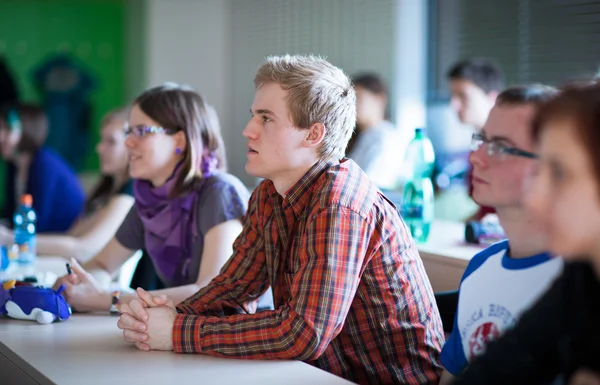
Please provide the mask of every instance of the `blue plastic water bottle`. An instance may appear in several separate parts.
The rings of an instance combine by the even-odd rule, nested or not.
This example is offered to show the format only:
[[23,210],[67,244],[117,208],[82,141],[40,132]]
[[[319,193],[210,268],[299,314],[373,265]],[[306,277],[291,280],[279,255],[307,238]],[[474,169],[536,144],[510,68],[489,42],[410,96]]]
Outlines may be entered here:
[[28,194],[21,196],[21,203],[15,212],[13,219],[14,225],[14,229],[15,243],[18,248],[18,252],[17,263],[20,265],[31,265],[35,262],[36,256],[36,214],[32,207],[32,196]]
[[0,245],[0,272],[2,272],[8,269],[9,263],[8,252],[5,246],[6,245]]
[[429,235],[430,227],[434,217],[434,197],[433,184],[431,178],[435,159],[435,155],[432,143],[420,127],[415,130],[415,137],[410,143],[407,149],[406,159],[407,165],[411,171],[410,177],[404,187],[403,195],[402,216],[409,228],[412,235],[416,242],[422,243],[426,241]]

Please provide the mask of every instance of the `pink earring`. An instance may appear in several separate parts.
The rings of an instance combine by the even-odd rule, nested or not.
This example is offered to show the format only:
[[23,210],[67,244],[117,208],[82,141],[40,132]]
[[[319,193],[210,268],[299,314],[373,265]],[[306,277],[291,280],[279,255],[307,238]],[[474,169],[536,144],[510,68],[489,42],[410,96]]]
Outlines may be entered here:
[[181,149],[180,148],[176,148],[175,152],[177,155],[181,154]]

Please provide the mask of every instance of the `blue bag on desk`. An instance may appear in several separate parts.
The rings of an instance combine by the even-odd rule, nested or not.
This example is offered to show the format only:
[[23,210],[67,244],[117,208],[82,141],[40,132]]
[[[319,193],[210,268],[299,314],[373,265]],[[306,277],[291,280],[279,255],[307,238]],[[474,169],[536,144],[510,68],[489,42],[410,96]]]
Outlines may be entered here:
[[71,308],[61,294],[65,287],[63,284],[57,291],[47,288],[32,286],[22,286],[4,287],[7,285],[0,285],[0,314],[4,314],[11,318],[36,321],[41,324],[47,324],[56,321],[63,321],[69,318],[71,314]]

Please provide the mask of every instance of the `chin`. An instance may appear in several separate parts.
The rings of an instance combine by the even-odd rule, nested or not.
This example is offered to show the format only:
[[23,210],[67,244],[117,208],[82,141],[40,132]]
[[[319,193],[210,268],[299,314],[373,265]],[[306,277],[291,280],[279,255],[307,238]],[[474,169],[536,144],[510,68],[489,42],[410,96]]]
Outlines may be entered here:
[[483,194],[478,194],[474,191],[472,195],[472,199],[476,204],[480,206],[492,207],[496,206],[493,203],[485,199],[481,199],[478,195],[482,195]]
[[145,179],[142,173],[139,172],[131,168],[129,170],[129,176],[133,179]]
[[253,167],[247,163],[246,163],[245,167],[245,171],[251,176],[255,177],[264,178],[264,177],[261,172]]

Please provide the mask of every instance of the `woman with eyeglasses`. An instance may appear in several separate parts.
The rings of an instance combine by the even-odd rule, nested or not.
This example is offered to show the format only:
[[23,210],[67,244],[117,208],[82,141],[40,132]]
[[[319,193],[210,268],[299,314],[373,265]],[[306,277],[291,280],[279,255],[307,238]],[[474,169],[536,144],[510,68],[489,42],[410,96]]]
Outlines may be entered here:
[[[62,256],[68,258],[74,257],[81,261],[88,259],[100,251],[110,240],[133,203],[132,183],[128,173],[128,157],[124,142],[123,126],[127,120],[128,109],[120,109],[107,113],[101,123],[101,137],[96,149],[100,159],[101,178],[97,185],[93,188],[85,204],[83,212],[74,224],[65,233],[45,234],[39,234],[37,238],[37,253],[42,256],[47,255]],[[12,231],[0,226],[0,243],[7,244],[13,241],[14,235]],[[65,203],[64,196],[60,196],[53,204],[59,208]]]
[[191,89],[173,84],[167,84],[144,91],[133,103],[125,129],[126,142],[129,158],[129,172],[134,181],[133,191],[135,202],[113,238],[94,258],[81,266],[72,259],[73,272],[59,279],[55,285],[67,285],[64,296],[76,311],[115,311],[119,304],[127,303],[137,295],[125,289],[111,290],[103,285],[97,277],[116,274],[121,266],[139,249],[145,250],[151,258],[157,273],[166,288],[158,292],[178,302],[192,295],[216,276],[231,254],[233,243],[241,230],[241,218],[246,212],[249,193],[239,179],[225,172],[225,152],[216,113],[206,105],[202,97]]
[[539,301],[525,314],[514,328],[497,341],[488,346],[486,354],[474,361],[454,384],[546,384],[554,382],[575,385],[600,384],[600,85],[568,87],[558,96],[541,107],[533,125],[533,135],[538,147],[539,162],[526,193],[526,207],[545,224],[551,251],[567,260],[564,271]]

